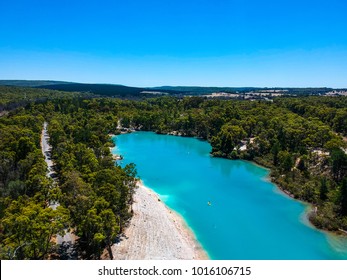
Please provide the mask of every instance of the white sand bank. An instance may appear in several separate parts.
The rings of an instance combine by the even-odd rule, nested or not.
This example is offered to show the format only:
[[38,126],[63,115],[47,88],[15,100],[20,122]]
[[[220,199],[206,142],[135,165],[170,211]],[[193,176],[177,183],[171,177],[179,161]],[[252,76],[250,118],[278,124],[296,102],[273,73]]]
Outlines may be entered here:
[[133,210],[134,214],[129,226],[125,231],[121,241],[113,245],[113,249],[114,259],[140,260],[147,259],[155,260],[194,259],[208,259],[208,256],[197,241],[194,235],[188,227],[183,219],[176,213],[168,208],[158,197],[154,192],[147,188],[142,183],[138,183],[139,187],[136,191],[134,198]]

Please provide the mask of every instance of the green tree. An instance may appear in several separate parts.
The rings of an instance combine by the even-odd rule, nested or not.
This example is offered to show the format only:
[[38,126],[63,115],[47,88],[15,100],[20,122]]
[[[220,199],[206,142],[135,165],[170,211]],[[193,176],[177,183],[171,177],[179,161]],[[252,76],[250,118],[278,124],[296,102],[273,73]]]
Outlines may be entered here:
[[102,227],[104,239],[104,241],[106,245],[107,250],[109,254],[110,259],[113,259],[113,255],[111,246],[113,245],[114,241],[118,234],[120,230],[119,222],[117,216],[110,210],[112,209],[105,209],[107,210],[103,210],[100,214],[100,216],[102,220]]
[[4,238],[3,241],[4,246],[3,250],[6,251],[7,258],[14,259],[42,259],[46,257],[53,245],[52,239],[55,234],[62,234],[64,229],[67,225],[69,217],[69,212],[64,208],[60,206],[55,211],[51,208],[45,207],[31,200],[26,201],[22,197],[17,201],[13,201],[5,211],[4,217],[2,220],[2,225]]
[[276,141],[272,147],[271,150],[272,155],[273,153],[273,162],[274,166],[277,166],[278,164],[278,155],[280,151],[280,145],[278,141]]
[[289,172],[293,166],[294,162],[293,161],[292,155],[287,151],[281,151],[280,153],[279,151],[279,156],[280,168],[285,172]]
[[334,178],[338,181],[346,175],[347,167],[347,155],[340,149],[336,149],[331,152],[332,171]]
[[20,160],[26,158],[27,155],[35,149],[35,145],[29,137],[22,137],[18,140],[17,153],[17,159]]
[[327,196],[329,191],[328,187],[327,180],[324,176],[322,179],[321,177],[320,184],[320,199],[324,201],[329,197]]
[[341,196],[340,194],[341,200],[341,214],[345,216],[347,216],[347,177],[346,177],[342,180],[341,187],[341,192],[340,190]]
[[212,139],[212,143],[211,143],[214,151],[219,150],[223,152],[224,154],[229,155],[240,142],[247,135],[243,128],[241,127],[229,124],[225,124],[221,129],[221,130],[216,137]]
[[301,171],[303,171],[301,172],[307,171],[307,156],[302,156],[299,160],[297,168]]

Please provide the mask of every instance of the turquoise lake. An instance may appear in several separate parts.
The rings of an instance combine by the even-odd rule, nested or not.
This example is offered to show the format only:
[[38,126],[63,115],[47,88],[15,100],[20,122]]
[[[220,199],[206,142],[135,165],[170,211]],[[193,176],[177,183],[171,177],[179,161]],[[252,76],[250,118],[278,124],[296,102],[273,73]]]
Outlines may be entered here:
[[235,161],[211,157],[210,153],[211,147],[209,143],[197,139],[155,134],[151,132],[134,132],[113,137],[116,145],[112,153],[121,154],[124,158],[119,164],[136,163],[138,174],[146,186],[158,193],[164,202],[183,217],[209,255],[211,259],[229,259],[252,260],[263,259],[267,260],[284,259],[347,259],[347,239],[314,229],[308,222],[306,218],[307,205],[292,199],[280,192],[276,186],[267,180],[268,170],[251,163],[243,161]]

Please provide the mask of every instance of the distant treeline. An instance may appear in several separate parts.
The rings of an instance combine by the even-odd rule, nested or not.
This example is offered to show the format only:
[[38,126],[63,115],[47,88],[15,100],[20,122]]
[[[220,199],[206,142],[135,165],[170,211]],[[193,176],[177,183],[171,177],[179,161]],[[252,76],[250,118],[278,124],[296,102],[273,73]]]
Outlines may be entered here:
[[205,87],[183,86],[165,86],[161,87],[157,87],[154,89],[163,90],[169,90],[173,92],[176,92],[182,95],[201,95],[221,92],[230,93],[236,93],[240,94],[252,92],[267,91],[274,91],[273,93],[279,92],[283,94],[290,95],[317,95],[324,94],[333,90],[332,88],[281,88],[277,87],[273,88],[251,87]]
[[333,88],[294,88],[276,87],[272,88],[252,87],[209,87],[187,86],[167,86],[147,88],[141,87],[134,87],[112,84],[91,84],[67,82],[55,81],[5,80],[0,80],[0,85],[14,86],[19,87],[27,87],[42,88],[70,92],[80,92],[89,93],[100,96],[114,97],[136,99],[147,97],[151,97],[165,93],[166,94],[174,96],[199,95],[204,95],[219,92],[244,94],[248,92],[271,91],[279,91],[283,94],[304,96],[309,95],[319,95],[324,94],[333,90]]
[[[0,85],[7,86],[12,86],[17,88],[24,87],[23,91],[27,91],[33,93],[33,89],[46,89],[46,92],[52,92],[56,91],[68,93],[69,92],[92,95],[104,97],[114,97],[136,99],[148,97],[152,97],[155,95],[159,95],[163,93],[160,90],[119,85],[107,84],[91,84],[75,83],[52,81],[22,81],[18,80],[10,81],[0,81]],[[178,92],[168,90],[164,93],[177,94]]]

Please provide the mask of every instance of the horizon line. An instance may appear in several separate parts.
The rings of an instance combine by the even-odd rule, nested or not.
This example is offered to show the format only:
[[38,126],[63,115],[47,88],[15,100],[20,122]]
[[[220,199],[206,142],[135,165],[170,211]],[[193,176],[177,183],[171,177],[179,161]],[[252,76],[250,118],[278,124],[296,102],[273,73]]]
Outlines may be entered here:
[[108,85],[121,86],[139,88],[147,88],[170,87],[186,87],[209,88],[259,88],[278,89],[283,88],[287,89],[304,88],[322,88],[341,89],[339,90],[347,89],[347,86],[345,87],[319,86],[252,86],[219,86],[211,85],[207,86],[197,85],[167,85],[167,84],[151,86],[136,86],[123,84],[119,83],[103,82],[84,82],[72,81],[68,81],[49,79],[0,79],[0,82],[9,81],[13,81],[36,82],[57,82],[64,83],[79,84],[94,85],[92,84],[99,85]]

